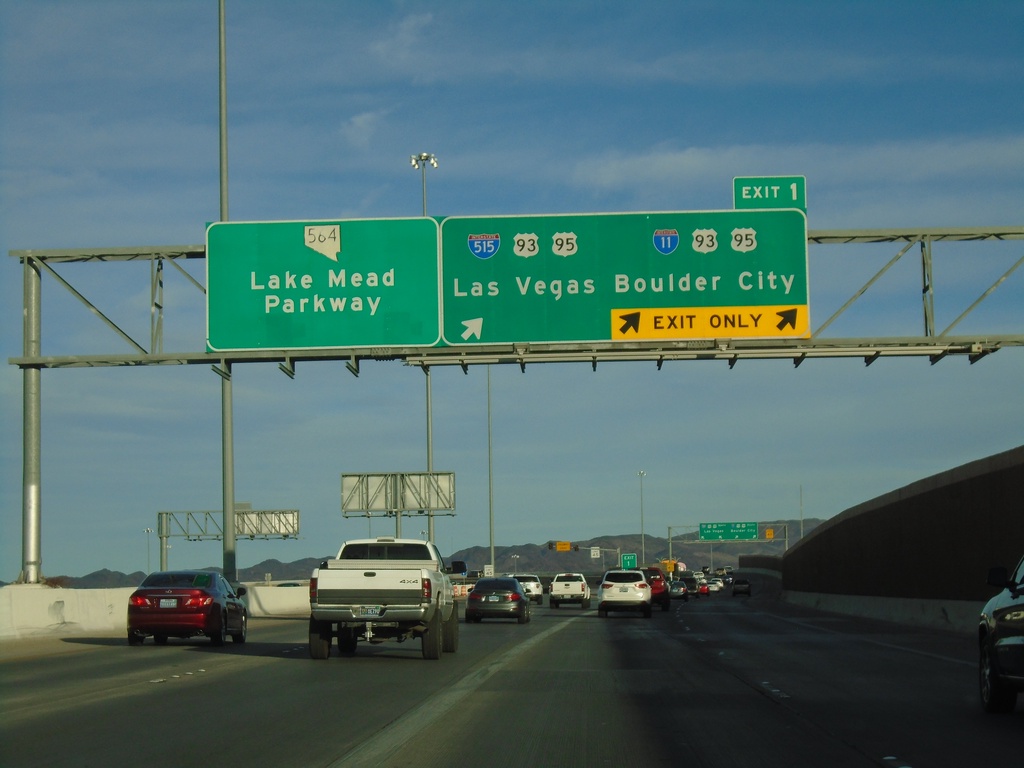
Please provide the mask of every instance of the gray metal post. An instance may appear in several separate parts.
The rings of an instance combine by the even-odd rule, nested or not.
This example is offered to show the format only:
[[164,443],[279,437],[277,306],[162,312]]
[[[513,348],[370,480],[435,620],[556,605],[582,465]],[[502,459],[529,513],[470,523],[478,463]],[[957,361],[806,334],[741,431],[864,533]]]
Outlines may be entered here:
[[[223,575],[233,584],[237,579],[233,464],[233,401],[230,363],[225,361],[222,379],[222,469],[223,503]],[[226,80],[226,29],[224,0],[219,0],[218,18],[219,22],[219,95],[220,221],[228,221],[228,162]]]
[[157,527],[158,531],[159,549],[159,571],[165,571],[168,569],[168,539],[170,535],[170,522],[171,514],[166,512],[160,512],[158,515],[158,523]]
[[402,510],[399,502],[400,496],[400,479],[397,473],[392,476],[393,489],[392,496],[395,518],[395,534],[396,538],[401,538],[401,522]]
[[235,518],[233,458],[233,406],[231,364],[224,361],[225,375],[221,375],[222,381],[222,472],[223,494],[223,575],[230,583],[236,583],[237,577]]
[[226,36],[225,9],[224,0],[219,0],[219,136],[220,174],[220,221],[228,221],[228,153],[227,130],[226,73]]
[[[426,376],[426,419],[427,423],[426,427],[427,433],[427,473],[433,473],[432,426],[432,395],[431,372],[429,367],[425,366],[423,370]],[[428,540],[434,542],[435,537],[434,522],[434,515],[432,509],[426,510],[428,517]]]
[[[37,367],[24,367],[23,372],[23,561],[20,582],[33,584],[39,583],[41,578],[41,369]],[[23,263],[23,300],[25,310],[23,324],[23,349],[25,357],[38,357],[41,353],[41,275],[38,267],[31,258],[25,257]]]
[[493,500],[493,464],[492,441],[491,396],[491,365],[487,365],[487,431],[488,453],[488,500],[489,522],[489,552],[492,575],[495,569],[494,511]]
[[927,238],[922,238],[920,247],[922,260],[922,295],[924,318],[924,335],[929,338],[935,334],[934,319],[934,301],[931,240]]

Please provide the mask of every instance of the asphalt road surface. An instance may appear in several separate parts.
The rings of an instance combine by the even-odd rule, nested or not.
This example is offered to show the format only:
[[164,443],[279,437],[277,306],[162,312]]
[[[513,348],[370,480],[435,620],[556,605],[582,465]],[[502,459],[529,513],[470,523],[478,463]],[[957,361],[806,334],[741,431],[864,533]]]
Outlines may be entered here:
[[601,620],[594,609],[535,607],[532,622],[494,621],[460,625],[460,650],[437,661],[422,660],[419,642],[361,645],[354,658],[309,659],[305,619],[253,619],[247,644],[213,648],[202,639],[129,647],[124,637],[72,637],[0,642],[0,764],[3,768],[225,765],[241,768],[296,768],[338,766],[490,767],[655,766],[766,768],[873,766],[933,768],[1018,765],[1024,727],[1024,701],[1011,716],[984,715],[976,698],[976,651],[971,637],[798,609],[774,599],[755,576],[752,598],[721,594],[674,605],[648,619],[624,612]]

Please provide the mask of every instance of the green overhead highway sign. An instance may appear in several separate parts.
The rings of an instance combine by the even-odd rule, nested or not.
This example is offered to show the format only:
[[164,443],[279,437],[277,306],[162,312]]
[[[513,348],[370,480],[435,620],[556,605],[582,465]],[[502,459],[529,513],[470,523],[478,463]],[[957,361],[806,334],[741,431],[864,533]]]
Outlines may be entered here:
[[758,540],[758,522],[734,522],[732,523],[700,523],[699,528],[699,541],[748,540]]
[[735,177],[733,181],[733,189],[734,209],[762,209],[797,208],[806,212],[806,180],[804,176],[783,176],[781,177]]
[[792,209],[477,217],[449,217],[441,223],[442,339],[446,345],[564,342],[628,342],[667,340],[745,338],[799,338],[809,336],[806,218],[802,211]]
[[440,313],[439,294],[438,223],[432,218],[315,221],[253,222],[217,222],[207,228],[207,346],[212,351],[271,349],[308,349],[342,347],[398,347],[435,345],[439,338]]

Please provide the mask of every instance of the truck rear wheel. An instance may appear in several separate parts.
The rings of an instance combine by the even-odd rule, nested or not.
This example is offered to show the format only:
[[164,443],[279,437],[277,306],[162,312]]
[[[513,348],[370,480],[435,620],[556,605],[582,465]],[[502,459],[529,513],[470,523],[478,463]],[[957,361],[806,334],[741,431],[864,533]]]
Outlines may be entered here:
[[440,606],[436,606],[431,618],[428,623],[427,629],[423,632],[421,641],[422,655],[424,659],[433,660],[439,659],[442,654],[442,627]]
[[354,630],[350,629],[341,629],[338,634],[338,646],[341,654],[347,656],[351,656],[355,654],[357,649],[358,639]]
[[330,655],[332,635],[330,622],[321,622],[311,618],[309,625],[309,654],[312,659],[328,659]]

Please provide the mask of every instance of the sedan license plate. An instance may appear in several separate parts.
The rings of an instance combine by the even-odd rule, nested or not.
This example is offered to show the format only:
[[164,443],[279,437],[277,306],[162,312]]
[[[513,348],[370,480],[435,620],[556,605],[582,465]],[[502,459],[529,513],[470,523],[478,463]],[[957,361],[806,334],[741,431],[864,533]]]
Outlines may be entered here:
[[358,606],[356,614],[361,617],[376,617],[380,616],[382,608],[379,606]]
[[161,598],[159,601],[159,607],[163,609],[170,608],[177,608],[177,598]]
[[624,593],[629,591],[629,588],[627,587],[620,587],[619,586],[618,591]]
[[490,602],[498,602],[501,598],[497,595],[490,595],[488,596],[487,597],[487,601]]

